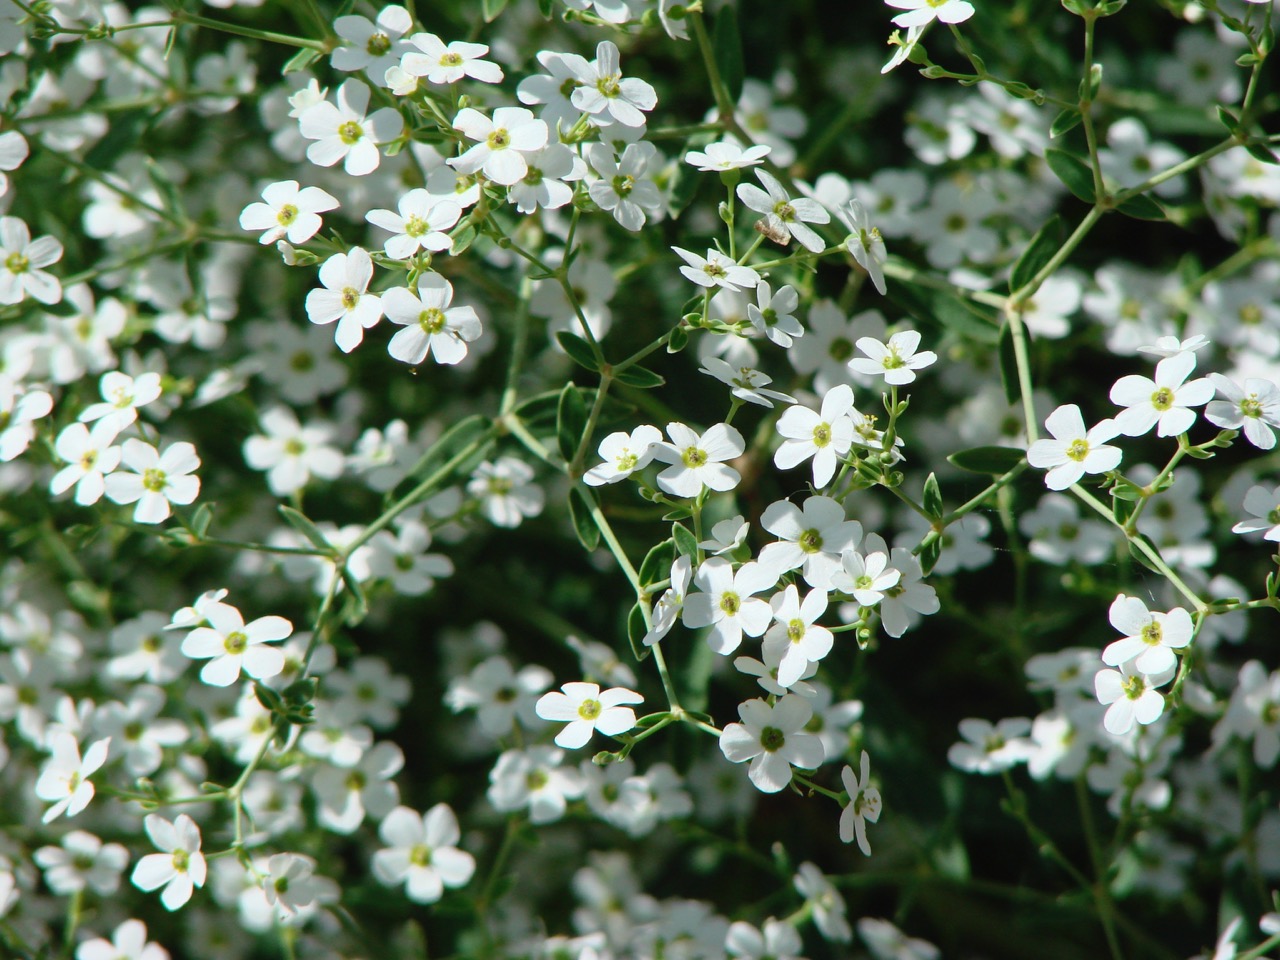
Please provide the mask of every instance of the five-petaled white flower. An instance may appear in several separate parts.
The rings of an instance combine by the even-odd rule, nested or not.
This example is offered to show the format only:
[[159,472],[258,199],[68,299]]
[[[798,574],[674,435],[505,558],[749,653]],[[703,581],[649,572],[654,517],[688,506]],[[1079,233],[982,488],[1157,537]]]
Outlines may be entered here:
[[537,516],[543,508],[545,496],[541,488],[531,482],[535,471],[527,464],[510,456],[502,456],[496,462],[484,461],[476,467],[467,485],[467,492],[480,500],[482,513],[497,526],[511,528],[518,526],[525,517]]
[[883,375],[887,384],[896,385],[909,384],[916,379],[916,371],[934,363],[937,358],[933,351],[916,352],[921,338],[919,331],[905,330],[892,335],[886,345],[871,337],[860,337],[855,346],[867,356],[861,358],[855,357],[847,363],[853,371],[869,375]]
[[187,814],[181,814],[172,822],[157,814],[150,814],[145,818],[144,825],[148,836],[160,853],[146,855],[138,862],[131,877],[131,882],[146,893],[164,886],[160,901],[168,911],[175,911],[189,901],[195,887],[202,887],[206,881],[207,865],[201,850],[202,839],[199,827]]
[[83,423],[106,420],[119,432],[136,421],[138,408],[151,403],[160,397],[162,392],[162,381],[159,373],[147,372],[134,377],[119,371],[109,371],[100,378],[99,387],[103,401],[91,404],[82,411],[77,419]]
[[1101,660],[1109,666],[1116,666],[1131,661],[1136,670],[1148,676],[1175,669],[1177,661],[1174,650],[1184,648],[1190,644],[1194,630],[1192,618],[1185,608],[1176,607],[1166,613],[1150,612],[1140,598],[1119,594],[1110,607],[1109,618],[1113,627],[1126,636],[1113,642],[1104,649]]
[[314,142],[307,149],[307,159],[318,165],[328,167],[344,160],[344,171],[351,176],[367,175],[379,167],[381,156],[377,145],[393,141],[403,131],[403,119],[398,111],[389,107],[382,108],[366,117],[370,96],[370,89],[361,81],[350,79],[342,84],[337,93],[337,105],[324,100],[309,107],[299,117],[301,136]]
[[311,186],[300,188],[297,180],[288,180],[271,183],[262,192],[262,201],[249,204],[240,214],[239,223],[242,229],[263,231],[258,239],[261,244],[268,245],[285,238],[292,244],[300,244],[312,238],[322,227],[322,219],[318,214],[339,208],[339,201],[324,190]]
[[584,482],[593,487],[617,482],[648,465],[653,459],[657,451],[657,446],[661,441],[661,433],[655,426],[645,424],[638,427],[630,433],[619,431],[608,435],[599,445],[598,452],[603,461],[587,471],[583,477]]
[[319,279],[324,287],[311,290],[307,295],[305,305],[309,320],[314,324],[325,325],[336,321],[335,342],[344,353],[349,353],[362,342],[364,330],[374,327],[384,314],[380,296],[366,292],[373,273],[373,263],[366,250],[354,246],[347,254],[336,254],[328,258],[319,270]]
[[725,463],[742,455],[745,449],[745,442],[738,430],[726,423],[715,424],[700,436],[685,424],[671,422],[667,427],[667,434],[672,442],[655,444],[654,458],[671,465],[657,476],[657,482],[662,489],[679,497],[693,497],[701,493],[704,486],[719,493],[735,488],[741,478],[739,472]]
[[229,604],[213,603],[204,611],[209,625],[196,628],[182,642],[181,653],[194,659],[209,659],[200,672],[201,680],[211,685],[225,687],[239,679],[241,671],[256,679],[268,679],[281,673],[285,665],[285,657],[281,649],[266,645],[292,636],[293,626],[289,620],[278,616],[264,616],[246,624],[239,610]]
[[121,505],[137,503],[132,519],[138,523],[161,523],[171,515],[170,503],[184,505],[194,502],[199,493],[200,479],[192,474],[201,462],[192,444],[184,441],[172,444],[161,454],[147,442],[131,438],[124,442],[121,459],[127,470],[116,471],[105,477],[105,493],[109,499]]
[[447,804],[439,803],[422,815],[407,807],[399,807],[389,813],[379,826],[379,838],[388,846],[373,855],[372,870],[378,881],[389,886],[405,884],[407,897],[417,903],[428,904],[438,901],[446,888],[458,888],[468,883],[475,871],[475,858],[457,847],[461,832],[455,815]]
[[820,252],[827,246],[821,236],[807,224],[825,224],[830,222],[830,214],[818,201],[806,198],[791,199],[780,182],[765,170],[757,170],[756,174],[765,189],[746,183],[738,185],[736,192],[739,199],[751,210],[764,215],[763,225],[757,228],[763,235],[785,245],[792,236],[804,247],[813,252]]
[[869,783],[869,757],[867,751],[862,750],[860,764],[860,776],[855,775],[851,767],[847,765],[841,771],[842,782],[850,798],[841,815],[839,823],[839,833],[841,841],[848,844],[856,837],[859,848],[865,856],[870,856],[871,852],[866,833],[866,822],[877,823],[882,810],[882,801],[878,789]]
[[417,297],[408,288],[396,287],[386,292],[381,301],[388,320],[403,327],[393,336],[388,346],[389,353],[393,358],[412,365],[421,364],[430,353],[438,363],[446,365],[458,364],[468,353],[467,344],[477,339],[482,333],[482,326],[474,308],[470,306],[452,307],[453,286],[438,273],[426,273],[419,278]]
[[1129,436],[1140,436],[1157,427],[1157,436],[1164,437],[1185,433],[1195,421],[1195,412],[1189,408],[1207,403],[1214,396],[1214,385],[1206,377],[1185,383],[1196,364],[1195,354],[1186,352],[1162,360],[1157,364],[1154,380],[1140,375],[1127,375],[1116,381],[1110,392],[1111,401],[1125,408],[1114,419],[1122,434]]
[[555,745],[568,749],[575,749],[586,745],[595,731],[610,736],[616,736],[635,728],[636,714],[627,704],[643,703],[642,695],[628,689],[616,687],[602,691],[598,684],[587,682],[570,682],[562,685],[561,690],[544,693],[536,703],[535,711],[541,719],[568,724],[555,736]]
[[748,267],[738,265],[732,258],[713,249],[708,249],[706,259],[688,250],[673,245],[672,249],[688,264],[680,268],[680,272],[687,278],[701,287],[709,288],[718,286],[733,291],[738,291],[748,288],[754,289],[761,279],[756,271]]
[[1064,490],[1076,483],[1086,474],[1104,473],[1118,466],[1124,454],[1119,447],[1106,445],[1106,441],[1115,437],[1121,431],[1113,419],[1105,419],[1087,431],[1079,408],[1076,404],[1061,405],[1046,419],[1045,424],[1054,439],[1041,439],[1032,443],[1027,453],[1027,461],[1032,467],[1047,469],[1046,486],[1053,490]]
[[110,737],[98,740],[91,744],[82,756],[76,737],[66,730],[56,729],[49,733],[46,745],[52,755],[42,769],[34,789],[37,797],[54,804],[43,814],[42,822],[47,824],[65,812],[71,818],[84,810],[95,794],[94,786],[89,778],[104,764],[108,756]]
[[412,18],[407,9],[397,5],[389,5],[380,10],[375,22],[356,14],[339,17],[334,21],[334,30],[338,36],[349,43],[334,50],[330,61],[333,68],[345,72],[364,70],[372,81],[386,86],[385,76],[388,69],[395,65],[407,46],[403,37],[412,26]]
[[786,787],[792,780],[792,765],[804,769],[817,769],[825,758],[825,750],[819,736],[802,732],[814,713],[811,703],[797,695],[788,694],[770,706],[762,699],[755,699],[739,704],[740,723],[731,723],[725,726],[719,739],[721,750],[730,762],[739,763],[750,760],[749,777],[752,783],[764,793],[775,793]]

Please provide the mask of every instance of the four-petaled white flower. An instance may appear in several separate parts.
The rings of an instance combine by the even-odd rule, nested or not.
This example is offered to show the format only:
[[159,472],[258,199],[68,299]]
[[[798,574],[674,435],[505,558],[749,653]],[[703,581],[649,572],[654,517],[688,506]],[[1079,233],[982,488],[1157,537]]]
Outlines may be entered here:
[[167,950],[158,943],[147,941],[147,927],[141,920],[127,919],[117,926],[110,941],[101,937],[81,942],[76,950],[76,960],[169,960],[170,956]]
[[452,365],[461,362],[468,353],[467,344],[482,335],[482,325],[474,308],[470,306],[452,307],[453,287],[442,275],[433,272],[422,275],[418,282],[418,297],[406,288],[396,287],[386,292],[381,301],[388,320],[403,327],[393,336],[388,346],[389,353],[393,358],[412,365],[421,364],[430,353],[439,364]]
[[356,14],[339,17],[334,21],[334,30],[338,36],[349,43],[334,50],[330,61],[333,68],[345,72],[364,70],[371,80],[384,86],[386,71],[396,64],[407,46],[403,37],[412,26],[412,18],[407,9],[397,5],[389,5],[380,10],[375,22]]
[[239,223],[242,229],[263,231],[259,238],[261,244],[270,245],[286,237],[290,244],[300,244],[312,238],[322,227],[322,219],[319,214],[340,207],[339,201],[324,190],[311,186],[300,188],[297,180],[288,180],[271,183],[262,192],[262,201],[249,204],[240,214]]
[[1106,441],[1119,434],[1119,427],[1113,419],[1105,419],[1087,431],[1079,408],[1076,404],[1061,405],[1046,419],[1045,424],[1054,439],[1041,439],[1032,443],[1027,453],[1027,461],[1032,467],[1047,469],[1046,484],[1050,490],[1064,490],[1076,483],[1086,474],[1104,473],[1118,466],[1124,454],[1119,447],[1106,445]]
[[862,526],[857,520],[846,520],[844,507],[833,498],[822,496],[810,496],[800,508],[788,500],[777,501],[768,506],[761,517],[761,527],[780,538],[776,542],[765,545],[759,553],[759,563],[773,569],[778,576],[800,566],[805,582],[817,589],[830,590],[833,576],[841,567],[841,554],[857,547],[862,537]]
[[916,379],[915,371],[933,364],[937,358],[933,351],[916,352],[922,336],[916,330],[905,330],[892,335],[886,345],[871,337],[860,337],[855,345],[867,356],[852,358],[847,364],[853,371],[869,375],[883,375],[887,384],[896,385],[909,384]]
[[1101,660],[1109,666],[1117,666],[1131,661],[1136,670],[1148,676],[1175,669],[1177,661],[1174,650],[1184,648],[1190,644],[1194,630],[1192,618],[1185,608],[1176,607],[1166,613],[1150,612],[1140,598],[1119,594],[1110,607],[1109,618],[1113,627],[1126,636],[1113,642],[1104,649]]
[[685,424],[671,422],[667,427],[667,434],[672,442],[655,444],[654,458],[671,465],[657,476],[657,482],[662,489],[679,497],[693,497],[701,493],[704,486],[714,491],[723,492],[734,488],[742,478],[739,472],[725,463],[742,455],[745,449],[745,442],[739,431],[725,423],[715,424],[700,436]]
[[494,110],[492,120],[472,107],[461,109],[452,124],[469,139],[477,142],[459,157],[446,161],[460,173],[468,175],[480,172],[495,183],[510,186],[520,182],[528,173],[528,165],[523,153],[541,150],[548,143],[548,128],[546,122],[535,118],[528,109],[516,107],[500,107]]
[[1270,490],[1260,484],[1249,488],[1243,500],[1243,507],[1252,516],[1236,523],[1232,528],[1232,532],[1240,534],[1264,531],[1264,540],[1280,542],[1280,486]]
[[779,469],[791,469],[812,456],[814,488],[823,488],[832,480],[837,464],[848,454],[854,440],[855,424],[850,414],[853,409],[853,389],[846,384],[840,384],[827,391],[818,412],[798,404],[787,409],[778,420],[775,428],[785,440],[775,453],[774,462]]
[[777,345],[787,348],[791,346],[794,340],[803,336],[805,330],[793,314],[799,304],[799,295],[791,285],[785,285],[774,293],[767,282],[761,281],[756,288],[756,302],[747,305],[747,316],[753,327]]
[[145,819],[144,824],[148,836],[160,853],[146,855],[138,862],[131,877],[131,882],[146,893],[162,887],[161,902],[168,911],[175,911],[189,901],[195,887],[202,887],[206,881],[207,865],[201,850],[202,839],[199,827],[187,814],[181,814],[172,822],[157,814],[150,814]]
[[1247,440],[1258,449],[1271,450],[1277,445],[1273,428],[1280,428],[1280,390],[1273,381],[1257,378],[1247,378],[1243,389],[1232,380],[1218,373],[1210,373],[1207,378],[1213,385],[1219,398],[1210,401],[1205,408],[1205,419],[1222,429],[1241,429]]
[[830,213],[816,200],[805,198],[792,199],[777,179],[764,170],[757,170],[756,174],[765,189],[746,183],[738,185],[736,192],[739,199],[752,211],[764,214],[763,225],[757,228],[763,235],[784,245],[793,237],[804,247],[814,253],[825,249],[826,243],[808,223],[825,224],[830,222]]
[[885,552],[877,551],[864,554],[849,549],[842,556],[842,569],[834,574],[832,582],[836,589],[852,595],[864,607],[874,606],[880,602],[888,591],[898,584],[901,573],[889,564],[889,559]]
[[719,739],[721,750],[730,762],[739,763],[750,760],[749,778],[757,788],[766,793],[775,793],[786,787],[792,780],[792,765],[804,769],[817,769],[825,759],[825,750],[819,736],[802,732],[814,713],[810,702],[794,694],[787,694],[770,707],[764,700],[755,699],[739,704],[740,723],[731,723],[725,726]]
[[860,764],[860,776],[855,775],[851,767],[847,765],[841,770],[841,779],[850,799],[842,812],[839,823],[839,833],[841,841],[848,844],[856,837],[859,848],[865,856],[870,856],[871,852],[866,833],[866,822],[877,823],[882,810],[882,801],[878,789],[869,783],[869,757],[867,751],[862,750]]
[[17,304],[29,295],[44,304],[57,304],[62,298],[61,282],[42,268],[51,265],[61,259],[64,247],[55,237],[45,235],[32,241],[27,224],[17,217],[0,217],[0,304]]
[[778,664],[776,680],[780,686],[789,688],[805,673],[809,664],[818,662],[831,651],[834,641],[832,631],[815,623],[826,611],[828,602],[826,589],[813,589],[801,601],[796,585],[791,584],[774,596],[771,603],[775,623],[764,633],[763,652],[765,662]]
[[883,269],[886,253],[884,241],[878,229],[871,224],[868,214],[860,201],[851,198],[838,212],[841,220],[851,232],[845,242],[846,247],[857,263],[867,271],[878,293],[884,295],[886,291]]
[[209,625],[196,628],[182,642],[181,653],[194,659],[209,659],[200,672],[201,680],[211,685],[225,687],[239,679],[241,671],[256,679],[267,679],[281,673],[285,665],[285,657],[281,649],[266,645],[292,636],[293,626],[289,620],[278,616],[264,616],[246,624],[239,610],[228,604],[216,603],[208,606],[205,613]]
[[1156,368],[1154,380],[1140,375],[1127,375],[1116,381],[1110,392],[1111,401],[1126,408],[1116,415],[1115,421],[1121,433],[1127,436],[1141,436],[1156,427],[1158,437],[1175,436],[1186,432],[1195,421],[1195,412],[1188,408],[1208,403],[1214,395],[1214,385],[1207,377],[1185,383],[1196,364],[1195,354],[1187,352],[1160,361]]
[[344,171],[351,176],[367,175],[379,167],[381,156],[377,145],[393,141],[403,131],[403,119],[398,111],[387,106],[366,117],[370,96],[370,89],[359,80],[349,79],[342,84],[337,93],[337,105],[324,100],[309,107],[299,117],[301,136],[314,142],[307,149],[307,159],[318,165],[328,167],[344,160]]
[[172,444],[161,454],[147,442],[131,438],[124,442],[121,459],[127,470],[116,471],[105,477],[104,488],[107,497],[120,505],[137,503],[132,519],[138,523],[161,523],[171,515],[170,504],[187,505],[195,501],[200,489],[200,479],[192,474],[201,464],[193,445],[185,441]]
[[656,427],[646,424],[638,427],[629,434],[624,431],[618,431],[607,436],[599,445],[598,452],[603,462],[591,468],[584,474],[583,479],[587,485],[596,486],[618,482],[646,466],[653,460],[662,435]]
[[600,121],[615,122],[627,127],[641,127],[646,123],[644,113],[650,111],[656,106],[657,98],[653,86],[637,78],[623,78],[621,74],[619,49],[610,41],[602,41],[597,45],[596,60],[589,62],[581,57],[566,58],[579,85],[570,93],[570,101],[574,107]]
[[1119,669],[1104,669],[1097,672],[1094,679],[1095,692],[1100,703],[1109,706],[1102,721],[1105,730],[1115,736],[1123,736],[1131,730],[1135,721],[1144,725],[1152,723],[1163,713],[1164,697],[1156,689],[1173,678],[1174,668],[1152,675],[1141,672],[1131,663],[1122,663]]
[[380,296],[366,292],[373,275],[373,263],[367,251],[359,247],[354,247],[346,254],[335,254],[324,262],[319,271],[319,279],[324,287],[312,290],[307,294],[305,305],[309,320],[314,324],[325,325],[336,321],[335,342],[344,353],[349,353],[362,342],[364,331],[376,325],[384,314]]
[[707,172],[723,171],[743,168],[759,164],[772,149],[769,145],[754,145],[745,149],[734,140],[726,140],[707,144],[701,151],[691,150],[684,157],[685,161],[697,167],[700,171]]
[[405,885],[407,897],[417,903],[428,904],[438,901],[446,888],[460,888],[470,881],[476,866],[474,856],[456,847],[460,837],[459,825],[451,808],[441,802],[422,815],[407,807],[399,807],[389,813],[379,826],[379,837],[388,847],[373,853],[372,870],[379,882],[389,886]]
[[55,443],[55,453],[69,465],[56,472],[50,483],[50,491],[55,494],[61,494],[74,485],[76,489],[74,499],[79,505],[91,505],[101,498],[105,490],[105,475],[115,469],[121,458],[121,448],[112,445],[117,433],[116,425],[106,418],[98,421],[91,430],[82,423],[70,424],[60,432]]
[[467,492],[480,500],[482,513],[497,526],[511,528],[518,526],[525,517],[532,517],[540,513],[544,504],[545,496],[541,488],[531,482],[535,471],[527,464],[510,456],[502,456],[496,462],[484,461],[475,468],[467,486]]
[[301,425],[292,410],[282,405],[268,408],[260,417],[260,426],[263,433],[249,436],[243,444],[243,454],[250,468],[267,471],[268,487],[275,496],[288,496],[306,487],[313,475],[325,479],[334,479],[342,473],[345,463],[343,454],[328,443],[332,438],[332,428],[324,424]]
[[591,199],[602,209],[610,212],[621,226],[633,232],[638,231],[645,225],[647,217],[661,214],[663,203],[662,193],[652,179],[644,176],[650,164],[657,156],[657,150],[651,143],[640,141],[628,145],[617,160],[611,145],[601,143],[591,144],[587,149],[588,160],[600,179],[591,182],[587,190]]
[[680,272],[687,278],[701,287],[709,288],[718,286],[733,291],[738,291],[748,288],[754,288],[760,281],[759,274],[751,268],[739,265],[731,258],[713,249],[708,249],[706,259],[688,250],[673,245],[672,249],[688,264],[680,268]]
[[409,76],[424,78],[431,84],[447,84],[457,82],[465,76],[486,83],[500,83],[504,75],[498,64],[481,59],[490,50],[487,45],[462,41],[452,41],[446,45],[437,35],[429,33],[415,33],[407,39],[418,52],[408,52],[403,55],[400,66]]
[[609,736],[616,736],[635,728],[636,714],[627,704],[643,703],[642,695],[628,689],[616,687],[601,691],[598,684],[587,682],[570,682],[562,685],[561,691],[553,691],[543,694],[537,702],[535,712],[544,720],[568,723],[555,737],[555,745],[568,749],[575,749],[586,745],[596,731]]
[[426,189],[414,188],[401,197],[397,205],[397,211],[382,209],[371,210],[366,215],[367,221],[394,234],[384,244],[385,254],[396,259],[407,259],[422,250],[437,252],[449,249],[453,240],[444,232],[457,224],[462,212],[461,206],[453,200],[432,195]]
[[651,646],[665,637],[681,614],[692,574],[692,562],[690,558],[682,555],[676,558],[671,568],[669,586],[655,603],[651,615],[651,626],[642,639],[643,646]]
[[975,11],[973,5],[965,0],[885,0],[889,6],[906,12],[897,15],[891,20],[895,25],[905,28],[922,27],[936,20],[945,24],[957,24],[965,21],[972,17]]
[[100,378],[99,387],[103,401],[91,404],[82,411],[77,419],[83,423],[106,419],[118,433],[136,421],[138,408],[145,406],[160,398],[162,391],[162,383],[160,373],[148,372],[133,377],[120,371],[109,371]]
[[82,756],[76,737],[66,730],[56,729],[49,733],[46,745],[52,755],[42,769],[34,789],[37,797],[53,804],[43,815],[42,822],[47,824],[65,812],[71,818],[84,810],[95,794],[94,786],[89,778],[104,764],[108,756],[110,738],[100,739],[91,744]]

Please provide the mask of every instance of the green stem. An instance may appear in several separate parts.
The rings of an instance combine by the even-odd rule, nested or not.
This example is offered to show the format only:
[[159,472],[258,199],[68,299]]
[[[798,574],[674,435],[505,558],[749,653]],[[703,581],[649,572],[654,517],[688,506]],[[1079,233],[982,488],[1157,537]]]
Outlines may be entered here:
[[185,24],[209,29],[243,37],[327,53],[333,48],[330,43],[273,32],[213,19],[181,11],[175,11],[173,18],[169,25],[176,26]]
[[1084,776],[1080,774],[1075,780],[1077,804],[1095,879],[1089,888],[1096,905],[1100,922],[1103,927],[1110,951],[1115,960],[1122,960],[1123,956],[1115,928],[1115,907],[1106,884],[1101,852]]

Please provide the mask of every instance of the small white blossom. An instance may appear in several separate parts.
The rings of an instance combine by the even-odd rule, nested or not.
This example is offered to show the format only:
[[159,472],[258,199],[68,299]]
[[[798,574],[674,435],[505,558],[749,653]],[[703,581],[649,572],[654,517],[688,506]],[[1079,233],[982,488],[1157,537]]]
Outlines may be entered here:
[[866,358],[852,358],[847,365],[852,371],[869,375],[883,375],[887,384],[896,385],[909,384],[916,379],[915,371],[933,364],[938,357],[931,351],[916,352],[921,338],[920,333],[911,329],[893,334],[887,344],[870,337],[859,338],[856,345]]
[[627,704],[639,704],[644,700],[637,692],[618,687],[602,691],[598,684],[586,682],[570,682],[562,685],[562,692],[552,691],[545,694],[537,701],[536,714],[544,720],[568,723],[555,737],[556,746],[568,749],[575,749],[586,745],[595,731],[610,736],[616,736],[635,728],[636,714]]
[[840,817],[839,830],[841,842],[850,843],[856,837],[859,848],[864,855],[870,856],[871,852],[866,833],[866,822],[876,823],[882,811],[882,801],[878,789],[869,784],[869,755],[863,749],[860,762],[860,776],[854,774],[852,768],[846,765],[841,772],[841,780],[850,798]]

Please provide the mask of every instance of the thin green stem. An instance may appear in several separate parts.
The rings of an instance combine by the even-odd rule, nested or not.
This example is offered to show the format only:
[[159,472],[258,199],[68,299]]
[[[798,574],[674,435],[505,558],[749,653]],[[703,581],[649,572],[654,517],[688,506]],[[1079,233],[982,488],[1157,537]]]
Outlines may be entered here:
[[315,50],[325,54],[333,48],[331,43],[293,36],[213,19],[181,11],[175,11],[173,18],[169,25],[177,26],[182,24],[201,27],[238,36],[294,47]]

